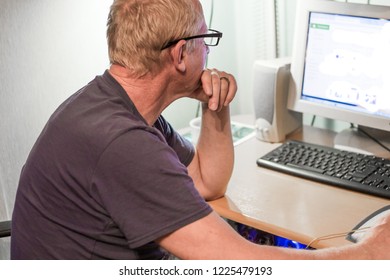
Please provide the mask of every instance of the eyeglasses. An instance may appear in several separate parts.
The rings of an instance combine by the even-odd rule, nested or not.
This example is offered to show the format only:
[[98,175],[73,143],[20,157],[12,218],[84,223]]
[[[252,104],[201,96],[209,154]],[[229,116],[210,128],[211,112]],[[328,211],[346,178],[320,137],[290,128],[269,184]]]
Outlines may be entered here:
[[205,45],[210,46],[217,46],[219,43],[220,38],[222,38],[223,33],[220,32],[216,30],[210,29],[208,29],[208,33],[206,34],[197,35],[183,38],[168,42],[165,46],[160,49],[163,50],[172,46],[178,43],[179,41],[184,40],[188,40],[200,38],[204,38],[204,41]]

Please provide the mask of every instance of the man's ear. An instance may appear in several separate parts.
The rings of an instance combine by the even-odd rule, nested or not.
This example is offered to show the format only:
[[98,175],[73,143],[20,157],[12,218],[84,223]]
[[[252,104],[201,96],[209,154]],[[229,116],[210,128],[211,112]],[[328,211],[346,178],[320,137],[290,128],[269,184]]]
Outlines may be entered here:
[[185,60],[186,52],[186,42],[185,40],[181,40],[174,46],[171,53],[173,57],[174,63],[175,66],[178,71],[182,72],[182,73],[186,71],[186,64]]

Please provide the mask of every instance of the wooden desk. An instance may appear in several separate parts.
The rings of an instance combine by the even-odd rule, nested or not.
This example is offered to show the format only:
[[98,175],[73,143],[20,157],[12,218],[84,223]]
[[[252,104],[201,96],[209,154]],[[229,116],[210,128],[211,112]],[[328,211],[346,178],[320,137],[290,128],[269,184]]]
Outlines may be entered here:
[[[263,143],[254,137],[235,147],[235,165],[233,174],[225,197],[210,202],[211,206],[223,217],[258,229],[302,243],[307,244],[315,238],[331,234],[346,232],[353,228],[359,221],[381,207],[389,204],[389,200],[371,196],[315,182],[259,167],[256,163],[256,159],[270,151],[280,144]],[[331,145],[334,135],[331,131],[310,127],[305,127],[288,138],[319,144]],[[350,243],[343,237],[316,242],[311,246],[318,248],[343,245]]]

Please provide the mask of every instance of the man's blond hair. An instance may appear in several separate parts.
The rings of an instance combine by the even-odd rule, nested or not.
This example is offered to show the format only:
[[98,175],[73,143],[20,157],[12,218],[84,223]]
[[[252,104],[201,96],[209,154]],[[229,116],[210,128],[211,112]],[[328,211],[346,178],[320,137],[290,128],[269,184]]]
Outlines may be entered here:
[[[204,21],[203,14],[200,4],[197,0],[115,0],[111,7],[107,23],[107,37],[110,63],[123,66],[130,70],[136,75],[141,76],[154,69],[162,65],[162,47],[171,41],[185,37],[192,36],[198,34],[202,23]],[[191,43],[189,40],[187,48],[192,48]]]

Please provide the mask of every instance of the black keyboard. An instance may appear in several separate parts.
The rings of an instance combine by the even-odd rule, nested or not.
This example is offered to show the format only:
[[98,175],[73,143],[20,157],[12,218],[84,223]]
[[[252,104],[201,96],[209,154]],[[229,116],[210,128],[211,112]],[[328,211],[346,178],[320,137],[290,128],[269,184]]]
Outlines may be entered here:
[[258,166],[269,168],[282,172],[347,189],[385,198],[390,199],[390,160],[374,156],[344,151],[333,148],[296,141],[288,141],[257,160]]

